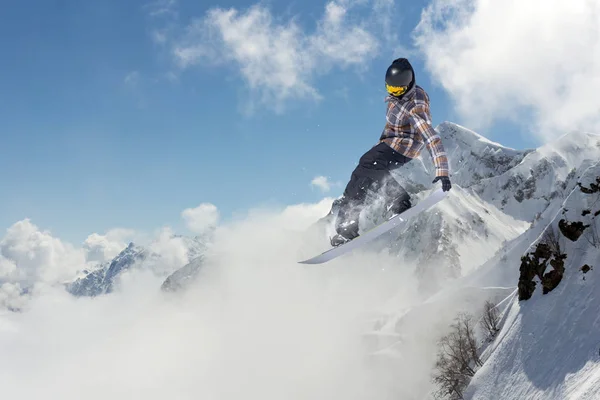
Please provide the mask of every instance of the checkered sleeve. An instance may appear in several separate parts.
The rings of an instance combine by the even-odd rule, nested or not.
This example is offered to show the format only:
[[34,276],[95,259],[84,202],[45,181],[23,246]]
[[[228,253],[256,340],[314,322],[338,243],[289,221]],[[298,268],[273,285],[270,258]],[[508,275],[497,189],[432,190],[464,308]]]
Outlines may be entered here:
[[436,171],[436,176],[449,176],[449,167],[446,153],[440,137],[432,126],[429,108],[426,104],[418,104],[410,111],[409,120],[415,132],[420,134],[423,138],[426,146],[433,160]]

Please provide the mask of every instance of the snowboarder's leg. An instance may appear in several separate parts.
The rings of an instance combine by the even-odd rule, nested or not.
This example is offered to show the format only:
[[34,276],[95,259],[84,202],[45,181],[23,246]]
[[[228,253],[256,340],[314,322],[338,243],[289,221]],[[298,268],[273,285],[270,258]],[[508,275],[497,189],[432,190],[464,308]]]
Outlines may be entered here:
[[385,206],[384,216],[388,218],[401,213],[412,206],[408,192],[396,181],[390,172],[383,182],[383,186],[380,192],[383,198]]
[[336,230],[339,234],[332,238],[332,245],[339,245],[358,236],[358,219],[369,190],[382,192],[386,200],[386,204],[396,199],[396,203],[405,205],[408,195],[402,186],[391,176],[390,169],[395,169],[411,160],[398,153],[384,143],[380,143],[369,150],[360,158],[359,163],[353,172],[339,204],[338,216],[336,222]]
[[375,180],[370,176],[365,176],[359,164],[353,172],[349,181],[339,202],[339,207],[336,222],[336,230],[341,237],[337,237],[338,240],[346,241],[354,238],[358,236],[358,219],[369,189],[374,186]]

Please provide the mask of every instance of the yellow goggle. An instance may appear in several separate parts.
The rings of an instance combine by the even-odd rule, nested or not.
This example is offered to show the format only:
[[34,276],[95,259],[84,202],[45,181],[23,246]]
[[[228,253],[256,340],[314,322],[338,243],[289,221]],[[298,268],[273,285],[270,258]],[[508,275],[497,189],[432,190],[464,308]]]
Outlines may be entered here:
[[407,91],[408,87],[409,86],[391,86],[387,84],[386,85],[386,89],[388,93],[394,96],[399,96],[403,94]]

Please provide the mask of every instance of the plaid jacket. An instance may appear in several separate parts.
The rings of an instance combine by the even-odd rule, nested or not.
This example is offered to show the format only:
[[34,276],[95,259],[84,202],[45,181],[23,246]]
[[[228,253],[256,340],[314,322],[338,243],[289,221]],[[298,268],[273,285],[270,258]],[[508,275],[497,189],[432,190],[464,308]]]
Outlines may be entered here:
[[436,169],[436,176],[449,176],[449,166],[445,150],[440,137],[432,126],[429,105],[429,95],[420,87],[416,84],[409,92],[400,99],[388,95],[385,100],[388,104],[385,127],[380,138],[380,142],[385,142],[396,151],[410,158],[414,158],[419,156],[424,147],[429,151]]

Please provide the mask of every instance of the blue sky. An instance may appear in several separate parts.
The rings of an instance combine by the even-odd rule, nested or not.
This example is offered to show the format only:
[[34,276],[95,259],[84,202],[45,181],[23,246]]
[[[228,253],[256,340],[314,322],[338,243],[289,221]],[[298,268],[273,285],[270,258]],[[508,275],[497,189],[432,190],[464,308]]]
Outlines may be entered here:
[[[429,2],[381,0],[356,5],[349,1],[330,3],[315,1],[223,2],[172,0],[155,2],[110,0],[93,2],[41,1],[7,3],[0,14],[0,50],[3,62],[0,77],[0,194],[0,227],[6,228],[24,217],[70,242],[81,243],[89,234],[119,227],[147,231],[168,224],[181,233],[187,233],[180,215],[183,209],[207,202],[217,206],[224,220],[255,206],[292,204],[317,201],[325,195],[309,182],[321,174],[336,184],[327,195],[339,196],[359,156],[376,142],[383,125],[384,112],[382,76],[393,57],[408,56],[416,68],[418,81],[431,95],[434,125],[447,119],[474,129],[458,98],[450,89],[458,71],[448,71],[453,80],[445,81],[434,59],[439,48],[415,45],[412,34]],[[504,145],[519,148],[538,146],[544,138],[533,136],[522,119],[531,111],[528,104],[484,125],[477,132]],[[240,48],[270,37],[264,56],[240,55]],[[283,42],[287,59],[270,58]],[[489,75],[475,74],[473,85],[489,82]],[[425,32],[419,37],[435,40],[435,32]],[[289,46],[281,36],[292,33]],[[226,9],[237,9],[237,14],[226,14]],[[281,60],[282,69],[271,65]],[[485,110],[494,113],[495,104]]]

